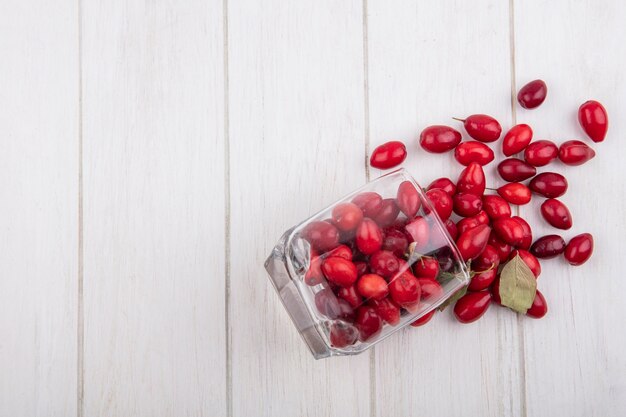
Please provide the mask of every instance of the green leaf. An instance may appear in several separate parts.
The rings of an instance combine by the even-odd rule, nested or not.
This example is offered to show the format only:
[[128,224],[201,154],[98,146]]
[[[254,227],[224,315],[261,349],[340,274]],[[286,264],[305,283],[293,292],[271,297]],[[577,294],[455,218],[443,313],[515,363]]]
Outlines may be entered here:
[[462,297],[467,293],[468,286],[465,286],[461,288],[443,303],[438,307],[439,311],[444,311],[446,307],[455,303]]
[[525,314],[532,304],[536,294],[537,283],[533,273],[530,269],[518,254],[505,265],[500,274],[500,296],[502,305],[506,306],[520,313]]

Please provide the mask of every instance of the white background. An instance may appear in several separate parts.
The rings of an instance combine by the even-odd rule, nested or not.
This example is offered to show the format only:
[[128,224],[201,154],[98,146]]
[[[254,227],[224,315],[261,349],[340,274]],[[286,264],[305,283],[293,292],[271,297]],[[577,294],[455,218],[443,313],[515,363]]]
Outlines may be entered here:
[[[616,0],[406,1],[83,0],[1,0],[0,5],[0,416],[447,416],[624,416],[626,401],[624,234],[626,131],[626,2]],[[544,261],[539,285],[551,308],[544,320],[531,320],[493,306],[479,322],[461,326],[446,312],[421,329],[406,329],[361,356],[314,361],[289,320],[263,270],[263,261],[285,229],[381,173],[364,163],[375,145],[393,139],[407,142],[410,155],[404,164],[424,186],[439,175],[457,176],[461,169],[450,155],[428,155],[416,145],[420,129],[430,124],[453,124],[451,117],[479,113],[495,115],[507,129],[515,122],[530,122],[537,136],[558,142],[584,136],[575,119],[578,106],[591,97],[604,102],[612,122],[605,143],[593,144],[598,156],[584,166],[568,168],[556,163],[546,168],[565,172],[571,188],[563,198],[573,212],[574,226],[564,237],[590,231],[596,238],[596,251],[589,263],[575,269],[561,260]],[[523,110],[511,99],[520,86],[539,77],[549,85],[548,100],[536,111]],[[536,237],[552,231],[538,215],[539,198],[517,210],[533,224]],[[488,168],[492,186],[500,185],[493,163]]]

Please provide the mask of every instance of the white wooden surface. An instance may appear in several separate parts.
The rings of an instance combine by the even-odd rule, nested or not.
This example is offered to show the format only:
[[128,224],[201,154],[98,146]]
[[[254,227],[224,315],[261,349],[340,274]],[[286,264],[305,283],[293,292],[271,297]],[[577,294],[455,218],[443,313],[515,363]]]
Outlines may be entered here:
[[[625,5],[618,1],[379,1],[187,0],[183,1],[7,0],[0,2],[0,414],[4,416],[415,416],[623,416],[626,412],[626,320],[621,259],[626,252],[624,215],[626,142]],[[417,147],[417,134],[427,124],[452,122],[449,118],[482,111],[497,116],[506,128],[516,121],[531,123],[538,137],[562,141],[583,136],[574,118],[578,105],[590,97],[605,103],[612,121],[607,141],[594,146],[598,157],[582,167],[564,168],[572,189],[563,199],[573,211],[575,225],[566,238],[587,230],[596,236],[596,254],[584,267],[574,268],[559,260],[544,262],[539,286],[549,301],[550,315],[537,322],[494,307],[477,324],[462,326],[444,312],[422,329],[407,329],[363,356],[314,361],[299,338],[266,277],[261,264],[284,229],[380,173],[365,165],[368,152],[382,142],[396,138],[408,142],[410,155],[404,165],[424,184],[439,176],[456,176],[460,170],[450,155],[430,156]],[[549,86],[549,98],[539,110],[527,111],[511,104],[511,93],[533,78],[544,78]],[[537,236],[550,230],[539,217],[537,202],[518,210],[532,222]],[[497,186],[494,163],[488,175]]]

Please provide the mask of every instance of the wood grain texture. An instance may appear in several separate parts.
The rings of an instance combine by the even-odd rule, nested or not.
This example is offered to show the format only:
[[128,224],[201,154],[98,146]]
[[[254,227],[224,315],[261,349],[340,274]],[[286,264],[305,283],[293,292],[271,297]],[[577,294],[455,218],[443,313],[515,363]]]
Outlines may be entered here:
[[262,264],[284,231],[365,182],[364,143],[362,32],[361,1],[332,2],[229,1],[229,90],[231,185],[231,292],[230,315],[232,348],[233,416],[361,416],[369,414],[369,372],[368,353],[357,357],[315,361],[296,331],[267,277]]
[[0,415],[17,417],[48,416],[71,416],[76,414],[77,372],[77,319],[78,131],[78,28],[76,1],[32,1],[0,2],[0,145],[0,335]]
[[[447,124],[463,131],[462,124],[451,119],[475,113],[486,113],[497,117],[505,128],[511,124],[510,90],[509,9],[506,2],[483,1],[468,3],[449,1],[415,2],[411,1],[395,2],[370,1],[368,20],[371,147],[389,140],[404,140],[408,145],[409,155],[404,165],[425,188],[435,178],[446,176],[456,180],[462,168],[454,159],[452,152],[444,155],[427,154],[418,144],[419,133],[426,125]],[[379,416],[430,415],[435,416],[465,415],[516,416],[524,413],[520,393],[523,380],[520,371],[520,341],[516,315],[493,307],[478,323],[461,326],[448,311],[434,317],[431,323],[419,329],[408,328],[376,349],[376,411]],[[498,185],[493,162],[485,170],[491,185]],[[492,148],[499,150],[497,142]]]
[[209,416],[226,414],[224,299],[224,242],[225,238],[223,37],[221,1],[151,2],[103,1],[84,2],[82,18],[84,137],[84,293],[85,305],[84,416],[174,415]]
[[[540,171],[559,170],[569,179],[569,191],[561,198],[569,207],[575,223],[572,229],[561,233],[567,240],[579,233],[590,232],[595,236],[595,253],[588,263],[580,267],[570,267],[563,259],[544,262],[539,287],[547,299],[550,310],[545,321],[524,321],[527,387],[528,415],[537,416],[563,415],[576,416],[622,416],[626,408],[626,361],[622,349],[626,342],[626,322],[623,317],[625,284],[619,263],[626,250],[623,238],[626,232],[623,208],[626,197],[624,186],[626,178],[623,161],[626,150],[623,134],[626,129],[626,86],[623,68],[626,63],[626,47],[623,42],[626,7],[623,2],[601,1],[568,2],[564,1],[515,2],[516,67],[518,87],[533,79],[543,78],[549,86],[548,100],[535,111],[518,110],[518,121],[532,124],[537,138],[547,138],[559,143],[571,139],[582,139],[596,150],[597,156],[587,164],[577,167],[566,167],[558,162]],[[606,142],[595,144],[585,136],[576,119],[578,106],[592,97],[604,103],[609,113],[610,128]],[[539,197],[531,206],[522,208],[524,215],[533,218],[536,236],[556,232],[539,217]],[[549,28],[547,32],[536,28]]]

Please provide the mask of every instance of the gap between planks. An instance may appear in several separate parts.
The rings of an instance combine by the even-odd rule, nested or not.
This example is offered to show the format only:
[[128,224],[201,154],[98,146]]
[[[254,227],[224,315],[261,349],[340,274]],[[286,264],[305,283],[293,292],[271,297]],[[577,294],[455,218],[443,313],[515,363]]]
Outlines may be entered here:
[[78,248],[77,307],[77,417],[84,417],[84,290],[84,238],[83,205],[83,100],[82,77],[82,4],[81,0],[77,0],[77,32],[78,68],[78,177]]

